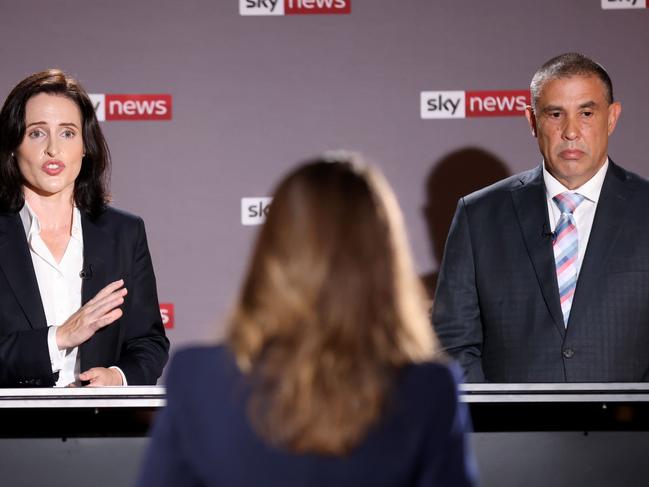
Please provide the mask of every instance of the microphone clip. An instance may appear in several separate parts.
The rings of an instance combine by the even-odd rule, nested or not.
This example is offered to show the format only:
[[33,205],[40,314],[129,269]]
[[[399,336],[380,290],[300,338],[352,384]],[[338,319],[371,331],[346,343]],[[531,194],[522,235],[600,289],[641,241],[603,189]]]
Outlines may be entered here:
[[91,264],[88,265],[83,267],[79,274],[79,276],[82,280],[86,280],[91,278],[93,274],[93,269]]
[[554,232],[550,230],[548,225],[544,223],[541,235],[545,238],[551,238],[553,243],[556,239],[556,232]]

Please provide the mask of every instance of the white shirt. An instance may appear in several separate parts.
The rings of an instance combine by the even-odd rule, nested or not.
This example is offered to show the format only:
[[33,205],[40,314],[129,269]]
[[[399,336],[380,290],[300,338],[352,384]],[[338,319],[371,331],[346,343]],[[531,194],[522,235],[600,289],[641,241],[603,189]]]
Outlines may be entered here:
[[594,176],[580,187],[573,190],[568,189],[548,172],[544,161],[543,168],[543,176],[545,185],[549,219],[551,231],[554,232],[562,212],[552,198],[560,193],[567,192],[578,193],[585,197],[581,204],[577,207],[573,214],[577,230],[578,240],[577,276],[580,270],[587,246],[591,231],[598,202],[609,163],[608,157],[604,164]]
[[66,386],[78,380],[79,372],[78,347],[59,351],[56,341],[56,327],[60,326],[75,312],[82,306],[81,289],[82,281],[80,275],[83,265],[83,240],[80,213],[76,206],[73,210],[71,237],[61,260],[58,264],[40,235],[41,229],[38,217],[26,202],[19,213],[26,233],[33,265],[48,326],[48,348],[53,373],[60,372],[55,386]]
[[[53,373],[59,372],[59,377],[54,386],[60,387],[79,382],[80,366],[78,347],[63,350],[59,350],[56,340],[56,328],[62,324],[82,306],[81,288],[82,282],[80,274],[83,267],[83,237],[80,212],[77,207],[73,208],[71,236],[61,261],[57,263],[48,247],[40,236],[41,228],[38,217],[29,206],[27,201],[19,213],[24,227],[48,327],[48,349]],[[123,385],[127,385],[126,377],[119,367],[113,366],[121,375]]]

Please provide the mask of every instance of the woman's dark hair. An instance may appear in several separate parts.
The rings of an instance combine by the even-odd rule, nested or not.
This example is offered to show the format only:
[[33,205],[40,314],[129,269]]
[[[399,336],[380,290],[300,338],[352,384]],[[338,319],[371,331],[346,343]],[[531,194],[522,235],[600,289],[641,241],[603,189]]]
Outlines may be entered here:
[[24,180],[19,168],[15,153],[22,142],[25,134],[25,110],[28,100],[37,94],[44,93],[63,96],[76,103],[81,113],[83,127],[82,132],[85,155],[83,159],[80,172],[75,182],[74,193],[74,204],[91,218],[98,216],[109,201],[108,184],[110,173],[110,153],[96,117],[93,105],[87,93],[75,79],[58,69],[51,69],[30,75],[15,86],[8,96],[0,112],[0,212],[11,213],[17,212],[24,206],[23,184]]

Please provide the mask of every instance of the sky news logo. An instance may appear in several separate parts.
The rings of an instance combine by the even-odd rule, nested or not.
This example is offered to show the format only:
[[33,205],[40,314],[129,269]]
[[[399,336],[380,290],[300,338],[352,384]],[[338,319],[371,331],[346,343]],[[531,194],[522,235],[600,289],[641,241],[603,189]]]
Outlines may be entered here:
[[526,106],[530,104],[530,90],[501,90],[499,91],[429,91],[421,92],[420,103],[420,113],[422,119],[458,119],[480,117],[519,116],[524,114]]
[[351,14],[351,0],[239,0],[239,11],[241,16],[268,16],[330,14]]
[[646,0],[601,0],[601,5],[602,9],[644,9],[648,7]]
[[118,121],[131,120],[135,121],[150,120],[172,120],[172,95],[168,94],[89,94],[90,98],[94,106],[97,117],[99,121]]
[[159,305],[160,309],[160,313],[163,325],[165,329],[173,329],[175,325],[175,321],[174,304],[170,303],[160,303]]
[[260,225],[264,223],[271,204],[272,198],[270,197],[243,197],[241,200],[241,223],[245,226]]

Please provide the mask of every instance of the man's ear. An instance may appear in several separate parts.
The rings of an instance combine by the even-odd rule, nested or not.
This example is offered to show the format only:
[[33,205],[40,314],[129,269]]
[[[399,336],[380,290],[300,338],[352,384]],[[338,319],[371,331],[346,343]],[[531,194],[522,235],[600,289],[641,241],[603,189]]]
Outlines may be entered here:
[[533,106],[527,105],[525,109],[525,115],[528,122],[533,136],[537,138],[537,129],[536,125],[537,123],[534,111],[532,107]]
[[610,104],[608,108],[608,135],[610,136],[614,132],[616,125],[621,113],[622,109],[621,102],[617,101]]

